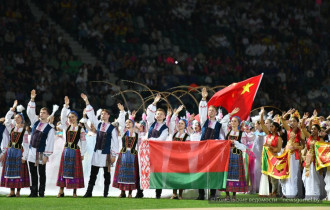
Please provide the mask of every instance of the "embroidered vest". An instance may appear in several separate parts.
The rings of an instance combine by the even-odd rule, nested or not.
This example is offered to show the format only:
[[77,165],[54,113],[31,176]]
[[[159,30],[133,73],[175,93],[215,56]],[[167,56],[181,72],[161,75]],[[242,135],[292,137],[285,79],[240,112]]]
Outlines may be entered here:
[[202,128],[201,142],[203,140],[213,139],[217,139],[219,138],[220,130],[222,126],[222,124],[217,121],[215,125],[215,128],[213,129],[209,128],[208,125],[210,120],[208,119],[207,119],[204,124]]

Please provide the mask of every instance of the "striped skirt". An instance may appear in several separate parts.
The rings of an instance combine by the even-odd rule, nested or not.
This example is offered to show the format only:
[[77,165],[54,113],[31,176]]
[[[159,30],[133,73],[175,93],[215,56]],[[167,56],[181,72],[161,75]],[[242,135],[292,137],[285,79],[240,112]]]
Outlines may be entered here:
[[26,161],[23,165],[22,160],[22,156],[23,150],[19,149],[11,148],[9,148],[7,152],[4,155],[3,167],[0,186],[2,187],[13,188],[21,188],[30,187],[29,171],[28,170],[27,163]]
[[83,170],[82,163],[81,154],[79,149],[75,150],[70,148],[64,148],[61,159],[59,171],[58,176],[57,183],[56,185],[60,187],[66,187],[67,189],[71,189],[84,188],[84,183]]
[[138,167],[138,157],[137,155],[133,155],[130,151],[126,151],[125,153],[120,153],[116,164],[115,172],[113,182],[113,187],[118,188],[121,190],[133,190],[137,189],[139,168]]

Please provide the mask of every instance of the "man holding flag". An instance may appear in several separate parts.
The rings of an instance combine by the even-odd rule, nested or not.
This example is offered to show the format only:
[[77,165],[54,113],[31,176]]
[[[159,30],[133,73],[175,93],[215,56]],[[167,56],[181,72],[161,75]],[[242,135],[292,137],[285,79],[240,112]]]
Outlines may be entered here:
[[[220,139],[224,139],[225,132],[222,128],[222,123],[228,123],[229,121],[230,116],[232,116],[239,111],[239,108],[234,109],[234,110],[223,118],[220,123],[216,119],[217,114],[217,110],[215,106],[212,105],[207,108],[207,104],[206,99],[208,95],[206,88],[202,88],[202,99],[199,105],[199,110],[200,122],[202,126],[202,130],[201,141],[208,140]],[[199,189],[199,195],[197,199],[198,200],[204,200],[205,198],[205,193],[204,189]],[[215,199],[216,189],[211,189],[211,192],[210,199],[213,200]]]

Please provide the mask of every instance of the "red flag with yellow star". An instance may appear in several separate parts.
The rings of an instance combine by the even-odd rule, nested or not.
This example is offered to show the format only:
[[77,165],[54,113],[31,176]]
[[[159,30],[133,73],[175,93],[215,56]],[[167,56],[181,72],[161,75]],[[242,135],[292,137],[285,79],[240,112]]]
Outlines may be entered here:
[[250,113],[253,102],[261,81],[263,74],[258,75],[260,76],[256,76],[240,82],[234,83],[215,93],[209,101],[207,106],[213,105],[217,107],[220,106],[224,107],[229,113],[237,107],[241,110],[235,115],[240,116],[241,120],[246,120]]

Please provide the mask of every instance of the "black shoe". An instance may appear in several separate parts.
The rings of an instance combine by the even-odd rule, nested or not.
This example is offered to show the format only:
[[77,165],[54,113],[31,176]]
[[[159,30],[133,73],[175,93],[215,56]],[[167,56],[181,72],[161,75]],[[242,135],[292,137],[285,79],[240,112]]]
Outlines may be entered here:
[[84,196],[82,197],[87,198],[92,197],[92,193],[90,192],[86,192]]
[[213,196],[210,196],[209,200],[211,201],[215,201],[216,200],[216,196],[212,195]]
[[87,191],[86,192],[84,196],[82,197],[87,198],[92,197],[92,193],[94,185],[88,185]]
[[135,197],[136,198],[143,198],[144,196],[144,194],[139,192],[138,192]]
[[105,185],[107,186],[104,186],[104,194],[103,195],[105,198],[108,197],[109,185]]
[[199,196],[194,200],[205,200],[205,197],[203,196]]
[[39,197],[45,197],[44,194],[45,193],[39,193]]
[[32,193],[27,197],[38,197],[38,195],[33,193]]
[[161,197],[162,196],[158,195],[157,194],[156,199],[160,199]]

